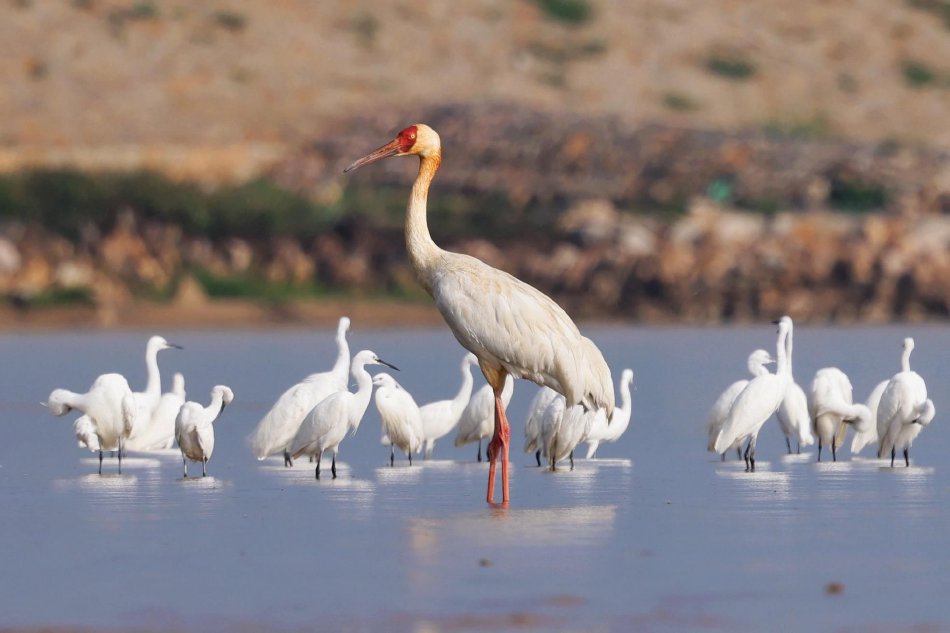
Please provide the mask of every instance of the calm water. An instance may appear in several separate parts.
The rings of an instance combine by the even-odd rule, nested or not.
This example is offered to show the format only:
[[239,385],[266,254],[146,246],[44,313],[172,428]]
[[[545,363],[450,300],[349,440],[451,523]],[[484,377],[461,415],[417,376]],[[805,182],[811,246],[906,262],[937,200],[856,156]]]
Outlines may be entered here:
[[[814,452],[788,459],[775,421],[768,422],[759,439],[759,472],[746,475],[734,460],[723,464],[706,452],[702,427],[708,406],[728,383],[744,374],[745,358],[754,347],[774,348],[774,326],[744,329],[588,329],[614,369],[634,368],[633,420],[620,442],[601,446],[598,461],[579,460],[573,472],[546,473],[521,453],[523,420],[535,386],[519,380],[509,412],[513,425],[512,504],[496,510],[483,503],[488,465],[475,463],[475,445],[454,449],[449,436],[436,445],[435,460],[390,468],[373,403],[356,435],[342,443],[340,479],[316,482],[309,463],[287,471],[278,460],[255,461],[243,439],[279,394],[305,374],[328,368],[335,354],[331,331],[162,332],[186,350],[162,352],[159,359],[167,381],[174,370],[185,373],[189,399],[206,401],[212,384],[228,383],[237,397],[217,424],[217,443],[207,479],[182,480],[178,454],[132,455],[119,477],[111,460],[98,477],[94,455],[76,447],[69,418],[54,418],[38,405],[55,386],[83,391],[100,372],[120,371],[136,389],[144,386],[144,332],[0,335],[0,398],[5,440],[0,451],[0,626],[56,626],[189,631],[331,629],[435,632],[497,630],[787,631],[950,630],[950,607],[943,592],[950,581],[950,484],[947,379],[950,327],[797,328],[795,375],[804,386],[819,367],[837,365],[849,374],[861,401],[878,381],[898,371],[902,337],[916,336],[912,366],[926,379],[939,413],[912,449],[912,467],[891,469],[868,457],[852,460],[846,448],[839,463],[814,464]],[[403,370],[396,376],[420,403],[450,396],[458,389],[461,350],[445,330],[363,331],[356,322],[350,338],[353,351],[369,347]]]

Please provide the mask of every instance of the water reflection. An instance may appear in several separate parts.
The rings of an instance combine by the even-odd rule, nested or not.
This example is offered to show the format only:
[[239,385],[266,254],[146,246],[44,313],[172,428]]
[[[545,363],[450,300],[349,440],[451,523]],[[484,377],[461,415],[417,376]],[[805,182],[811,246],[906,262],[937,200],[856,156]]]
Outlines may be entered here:
[[792,477],[788,472],[768,470],[769,464],[765,463],[763,468],[757,461],[755,472],[745,472],[744,467],[741,463],[734,467],[720,467],[716,469],[716,474],[720,477],[736,481],[739,485],[739,491],[746,499],[753,500],[769,501],[780,500],[786,501],[793,498],[792,483]]

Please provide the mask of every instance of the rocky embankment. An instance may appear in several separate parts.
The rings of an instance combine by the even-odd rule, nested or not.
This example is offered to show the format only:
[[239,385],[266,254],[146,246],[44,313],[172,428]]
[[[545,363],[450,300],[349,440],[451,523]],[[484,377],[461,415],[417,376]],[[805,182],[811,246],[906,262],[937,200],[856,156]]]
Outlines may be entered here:
[[[429,202],[456,199],[497,201],[506,220],[496,232],[459,220],[443,207],[430,221],[439,242],[447,248],[475,255],[545,290],[578,317],[697,323],[770,319],[784,312],[802,320],[872,321],[945,319],[950,311],[950,157],[938,152],[894,146],[867,146],[765,133],[733,134],[654,127],[625,129],[613,120],[569,119],[522,109],[496,107],[440,108],[422,113],[442,134],[445,159]],[[263,297],[288,321],[299,317],[287,307],[320,297],[392,298],[429,306],[407,264],[400,226],[385,214],[350,213],[314,237],[275,236],[207,238],[125,208],[108,229],[91,227],[73,241],[33,225],[12,222],[0,234],[0,293],[9,298],[7,316],[23,324],[45,304],[74,300],[89,307],[100,323],[120,322],[129,305],[188,306],[199,312],[221,297]],[[332,205],[353,192],[385,190],[404,201],[413,168],[409,160],[385,162],[343,179],[341,167],[387,140],[408,119],[392,114],[385,122],[359,118],[338,125],[273,169],[273,180]]]

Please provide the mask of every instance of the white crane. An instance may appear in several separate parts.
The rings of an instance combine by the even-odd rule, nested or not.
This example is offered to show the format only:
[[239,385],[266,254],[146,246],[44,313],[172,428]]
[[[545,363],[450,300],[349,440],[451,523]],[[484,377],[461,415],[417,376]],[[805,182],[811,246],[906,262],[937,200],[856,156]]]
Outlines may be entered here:
[[436,441],[451,432],[458,424],[464,410],[470,400],[473,387],[473,379],[470,366],[477,364],[477,359],[474,354],[468,353],[463,359],[461,365],[462,383],[455,397],[451,399],[441,400],[422,405],[419,409],[421,418],[425,457],[431,458]]
[[331,370],[310,375],[288,389],[282,394],[264,417],[259,422],[248,438],[252,452],[259,461],[275,453],[283,453],[285,466],[290,467],[292,463],[289,447],[307,414],[320,402],[333,393],[347,390],[348,374],[350,370],[350,353],[346,335],[350,327],[350,319],[344,316],[339,319],[336,337],[338,352],[336,360]]
[[793,328],[790,327],[785,345],[789,377],[789,383],[784,397],[776,412],[776,416],[782,431],[785,436],[788,454],[791,454],[791,438],[795,438],[797,442],[797,452],[800,453],[802,446],[808,446],[814,443],[814,438],[812,432],[812,422],[808,406],[808,401],[803,389],[795,382],[793,374]]
[[138,439],[150,433],[153,422],[152,416],[162,396],[160,371],[157,358],[160,351],[168,349],[183,349],[180,345],[168,342],[164,337],[157,335],[152,335],[147,342],[145,356],[147,376],[146,388],[142,391],[133,393],[137,408],[136,420],[129,436],[130,445],[138,446]]
[[[495,400],[493,387],[489,384],[483,386],[474,393],[462,413],[456,428],[456,435],[454,439],[454,447],[460,447],[473,442],[478,442],[477,462],[482,462],[481,444],[483,439],[493,435],[495,427]],[[510,375],[506,377],[504,387],[500,395],[502,406],[507,407],[513,394],[514,384]]]
[[380,415],[383,434],[387,437],[391,449],[390,466],[394,465],[394,453],[396,447],[407,453],[410,467],[412,463],[412,453],[421,449],[423,442],[422,421],[419,408],[412,396],[390,374],[380,373],[373,377],[372,383],[376,388],[374,398],[376,406]]
[[864,404],[853,403],[853,388],[846,374],[838,368],[828,367],[817,371],[810,388],[809,399],[809,411],[813,421],[813,430],[818,442],[818,461],[821,461],[822,448],[831,444],[833,461],[836,461],[837,447],[843,445],[849,424],[853,425],[857,431],[866,430],[871,423],[870,412]]
[[[711,452],[715,450],[716,441],[723,426],[728,416],[733,403],[737,397],[749,383],[749,379],[741,379],[730,384],[715,401],[707,416],[706,430],[708,437],[707,450]],[[765,349],[757,349],[750,354],[747,360],[747,369],[753,377],[770,374],[765,365],[775,362],[771,355]],[[741,459],[741,440],[737,438],[735,445]],[[722,457],[724,461],[726,451],[722,451]]]
[[897,451],[902,451],[905,461],[905,465],[909,467],[909,450],[914,440],[921,430],[931,422],[935,416],[935,405],[928,397],[926,385],[922,377],[910,368],[910,355],[914,348],[913,338],[905,338],[902,371],[894,375],[883,392],[877,412],[877,426],[881,434],[878,454],[878,458],[885,458],[890,454],[892,468]]
[[714,445],[714,450],[721,454],[739,442],[750,439],[745,452],[746,470],[753,473],[755,469],[755,453],[757,436],[763,424],[775,413],[785,395],[790,378],[785,344],[785,340],[793,326],[791,318],[784,315],[778,322],[778,332],[776,348],[777,366],[775,375],[767,373],[753,378],[736,398],[733,404]]
[[502,501],[509,502],[509,480],[508,473],[510,429],[502,397],[506,376],[511,375],[551,387],[566,396],[569,405],[582,404],[588,409],[605,408],[610,415],[615,404],[610,371],[600,351],[580,333],[571,319],[554,301],[533,287],[473,257],[443,250],[434,243],[427,227],[426,211],[428,191],[441,162],[441,143],[438,133],[421,123],[404,129],[390,142],[351,164],[346,172],[387,157],[411,155],[419,156],[420,165],[408,202],[405,227],[406,246],[412,268],[424,289],[432,296],[442,316],[460,344],[475,355],[495,397],[494,434],[489,447],[490,461],[487,501],[493,503],[497,459],[501,459]]
[[175,426],[178,413],[186,398],[184,376],[176,372],[173,376],[171,390],[162,394],[160,399],[151,416],[151,423],[145,431],[134,438],[130,438],[126,445],[127,449],[141,451],[151,451],[171,448],[175,440]]
[[619,383],[619,390],[621,401],[620,405],[616,407],[608,422],[606,416],[596,416],[585,440],[588,445],[586,459],[593,459],[601,442],[616,442],[627,429],[631,418],[632,409],[631,404],[631,385],[634,377],[632,369],[627,368],[622,371]]
[[222,385],[216,385],[211,389],[211,403],[206,407],[197,402],[189,401],[182,405],[175,421],[175,437],[181,451],[184,469],[184,477],[188,477],[187,460],[202,463],[202,476],[207,476],[207,464],[213,454],[215,439],[214,424],[226,406],[232,402],[234,397],[233,391],[229,387]]
[[524,429],[525,440],[524,453],[535,453],[537,465],[541,467],[541,456],[543,451],[542,428],[542,421],[545,411],[552,401],[561,394],[552,389],[542,386],[538,390],[529,407]]
[[101,374],[94,382],[87,393],[78,393],[63,389],[57,389],[51,392],[46,405],[53,415],[62,416],[74,409],[83,412],[94,426],[99,446],[99,475],[102,473],[103,450],[118,450],[118,469],[120,474],[124,443],[134,425],[137,409],[133,394],[125,378],[118,373]]
[[373,351],[363,350],[355,355],[351,363],[351,373],[357,382],[357,389],[355,393],[348,390],[338,391],[321,400],[305,417],[290,445],[289,451],[293,459],[305,454],[316,457],[315,477],[320,479],[320,467],[322,456],[325,451],[330,451],[332,455],[331,473],[336,478],[336,455],[340,444],[350,429],[354,434],[358,428],[368,406],[372,390],[372,376],[365,370],[365,365],[384,365],[397,370],[398,368],[381,359]]

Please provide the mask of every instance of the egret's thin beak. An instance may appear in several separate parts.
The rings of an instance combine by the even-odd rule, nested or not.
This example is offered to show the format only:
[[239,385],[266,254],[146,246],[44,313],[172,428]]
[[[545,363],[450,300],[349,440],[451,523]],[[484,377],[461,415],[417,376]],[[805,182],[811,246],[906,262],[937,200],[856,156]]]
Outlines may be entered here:
[[379,363],[389,367],[397,371],[400,371],[399,368],[381,359],[376,358]]
[[400,151],[399,140],[395,139],[369,154],[357,160],[343,170],[345,173],[385,158],[397,155]]
[[180,349],[178,350],[184,349],[183,346],[176,344],[171,343],[167,343],[167,348]]

